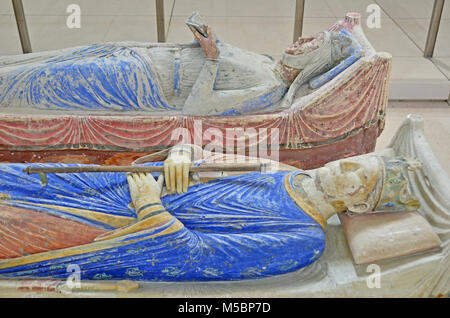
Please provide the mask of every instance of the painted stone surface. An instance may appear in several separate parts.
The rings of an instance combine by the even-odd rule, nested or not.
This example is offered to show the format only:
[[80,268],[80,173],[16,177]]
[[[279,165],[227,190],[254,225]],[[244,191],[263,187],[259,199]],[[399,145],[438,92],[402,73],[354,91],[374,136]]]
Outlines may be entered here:
[[[282,99],[290,100],[287,106],[273,112],[248,116],[243,115],[201,116],[183,115],[176,111],[169,111],[146,113],[127,110],[107,114],[93,111],[70,111],[31,110],[24,114],[17,114],[17,107],[10,106],[1,109],[0,120],[0,160],[14,162],[37,162],[37,158],[49,155],[53,157],[68,155],[72,156],[73,162],[86,163],[86,156],[90,163],[105,164],[116,155],[128,157],[130,152],[149,152],[166,148],[178,143],[171,134],[179,128],[186,128],[192,136],[204,136],[207,129],[218,129],[226,142],[228,129],[242,129],[258,138],[250,138],[245,148],[264,145],[270,148],[272,135],[277,131],[280,148],[280,160],[304,169],[316,168],[332,160],[373,151],[377,136],[383,131],[392,56],[386,53],[376,53],[364,35],[357,19],[348,14],[345,20],[333,25],[329,31],[351,34],[360,45],[359,58],[351,63],[340,64],[316,78],[321,84],[312,88],[298,76]],[[212,141],[207,138],[189,141],[205,146]],[[316,159],[311,155],[316,149],[321,155]],[[8,70],[7,64],[12,62],[5,59],[3,69]],[[164,91],[174,91],[170,84]],[[98,158],[88,154],[98,151]],[[10,152],[14,151],[15,161]]]
[[[56,175],[49,176],[49,185],[43,188],[38,177],[27,175],[21,170],[30,164],[9,163],[0,165],[1,232],[7,234],[0,240],[0,278],[42,277],[55,279],[49,289],[57,290],[59,279],[68,277],[67,266],[75,264],[81,267],[83,280],[190,281],[239,280],[309,272],[313,287],[306,291],[299,287],[294,292],[318,295],[327,286],[330,294],[334,289],[351,293],[343,281],[344,275],[356,291],[359,283],[357,278],[331,271],[317,275],[316,269],[329,260],[334,265],[325,249],[327,219],[344,211],[360,214],[359,220],[372,211],[377,226],[383,223],[381,211],[389,214],[392,220],[417,210],[424,215],[416,223],[428,236],[427,247],[400,252],[401,244],[391,246],[387,252],[381,248],[370,262],[437,248],[441,244],[442,249],[430,258],[426,253],[410,263],[415,273],[429,282],[420,291],[423,295],[448,294],[448,232],[442,225],[448,223],[449,207],[445,195],[449,184],[417,128],[417,119],[409,119],[409,124],[403,126],[390,146],[397,157],[373,155],[333,162],[318,170],[300,171],[283,170],[266,174],[254,173],[212,178],[193,184],[183,193],[167,193],[167,183],[160,200],[156,180],[148,175],[133,179],[119,173]],[[194,136],[213,127],[225,132],[226,128],[279,128],[283,161],[307,169],[316,168],[332,160],[373,151],[377,136],[383,131],[391,58],[388,54],[375,52],[363,35],[356,18],[349,15],[330,29],[334,36],[355,36],[361,46],[335,67],[328,66],[299,85],[297,94],[271,86],[278,96],[246,101],[267,111],[283,99],[292,99],[287,108],[274,109],[276,113],[240,116],[241,111],[252,113],[256,109],[241,107],[217,116],[195,116],[177,113],[177,108],[195,84],[186,89],[177,75],[160,85],[142,79],[142,73],[150,79],[159,73],[140,55],[128,50],[109,47],[82,48],[79,57],[59,56],[60,62],[79,63],[79,73],[72,76],[89,75],[97,86],[83,98],[91,98],[100,91],[107,92],[104,100],[90,100],[89,107],[109,111],[111,93],[99,77],[99,69],[121,69],[137,81],[124,80],[139,88],[113,97],[120,106],[113,111],[129,112],[126,116],[95,113],[32,112],[26,116],[5,112],[0,117],[3,161],[42,162],[42,166],[71,166],[73,162],[88,165],[94,163],[128,164],[143,154],[172,146],[177,143],[169,137],[176,128],[188,128]],[[49,102],[46,106],[78,109],[81,91],[67,99],[56,93],[32,96],[31,87],[28,96]],[[364,233],[364,223],[344,223],[347,238],[355,257],[358,251],[369,252],[374,247],[358,245],[356,233]],[[395,267],[400,261],[389,262],[395,279],[403,277],[407,266]],[[408,156],[419,157],[425,165],[422,171],[406,171],[414,165]],[[217,75],[217,65],[207,62],[201,72]],[[15,105],[9,101],[24,97],[3,94],[6,107]],[[430,274],[424,268],[437,259],[436,273]],[[56,67],[42,70],[61,75],[65,70]],[[107,85],[119,85],[123,78],[111,78]],[[25,72],[21,79],[25,81],[37,74]],[[150,115],[131,112],[137,109],[156,113]],[[106,55],[114,58],[110,61],[94,61]],[[286,57],[286,65],[297,66],[297,62]],[[404,244],[411,236],[406,235],[396,238]],[[131,290],[137,286],[126,282],[122,288]],[[80,82],[81,77],[69,78],[69,84]],[[300,153],[311,154],[304,159],[297,159]],[[8,86],[16,86],[14,78],[8,80]],[[167,98],[171,93],[175,104],[168,103]],[[88,59],[93,59],[92,67],[85,67]],[[109,290],[120,290],[116,285],[109,285]],[[139,182],[145,190],[135,190]]]
[[[51,110],[76,110],[117,112],[132,111],[152,112],[177,110],[185,115],[243,115],[258,112],[271,112],[291,106],[294,96],[303,95],[310,90],[318,88],[357,61],[362,55],[362,46],[352,32],[342,29],[325,31],[308,39],[301,38],[283,53],[283,58],[278,63],[266,56],[246,51],[215,40],[210,30],[207,37],[196,35],[198,43],[180,44],[109,43],[65,49],[59,51],[36,53],[26,56],[8,57],[1,60],[0,107]],[[295,78],[285,76],[284,68],[297,70]]]
[[[54,250],[42,255],[46,260],[11,269],[3,268],[0,275],[7,277],[35,276],[40,277],[66,277],[68,264],[80,264],[84,279],[107,278],[111,279],[162,280],[172,281],[185,280],[230,280],[263,277],[291,271],[311,263],[321,255],[325,244],[323,228],[319,223],[302,211],[291,198],[284,186],[285,180],[293,177],[284,172],[268,175],[255,173],[215,180],[194,186],[184,195],[166,195],[161,198],[164,209],[172,215],[166,220],[157,214],[153,224],[146,230],[122,237],[118,240],[97,242],[75,248],[72,252],[68,250]],[[3,203],[68,218],[101,230],[111,230],[135,222],[138,212],[129,206],[131,200],[125,175],[121,173],[73,175],[62,178],[49,175],[49,185],[43,189],[38,178],[21,173],[24,164],[7,164],[0,168],[5,179],[0,190],[11,197]],[[54,252],[59,254],[58,261],[54,257]],[[27,184],[27,188],[20,188],[22,184]],[[284,251],[283,255],[279,253],[281,247]],[[39,224],[39,216],[35,220]]]
[[[170,284],[148,283],[140,283],[142,290],[140,295],[160,297],[164,295],[179,296],[201,296],[218,297],[227,295],[232,297],[257,296],[268,296],[276,294],[280,296],[317,296],[321,297],[328,296],[340,297],[345,296],[436,296],[448,294],[449,265],[449,243],[448,229],[450,210],[448,202],[448,191],[450,182],[432,152],[423,135],[423,122],[419,117],[409,116],[392,140],[387,152],[381,155],[389,157],[396,156],[419,158],[423,165],[421,169],[408,172],[405,176],[408,181],[408,187],[421,203],[419,212],[437,234],[441,242],[440,249],[412,256],[378,262],[382,269],[381,273],[382,289],[367,289],[366,280],[369,274],[363,266],[354,264],[350,254],[348,244],[340,225],[332,217],[328,221],[328,228],[326,232],[327,246],[322,256],[312,264],[289,274],[250,281],[249,280],[217,284],[211,283],[204,285],[198,281],[194,283],[184,282]],[[1,289],[10,295],[16,291],[59,291],[67,284],[59,279],[27,280],[0,280]],[[97,284],[87,281],[79,290],[84,291],[89,290],[93,295],[116,296],[116,292],[122,290],[130,290],[138,288],[127,281],[115,283]],[[138,280],[142,273],[134,269],[128,272]],[[101,275],[97,277],[107,279],[108,275]],[[1,261],[3,265],[13,259]],[[2,195],[2,200],[7,200],[8,196]],[[389,282],[389,288],[385,288],[385,282]],[[384,246],[392,251],[393,246]],[[396,212],[390,212],[395,219]],[[379,251],[384,249],[378,245]],[[400,227],[403,231],[408,230]]]
[[[59,222],[79,222],[79,227],[89,226],[102,232],[89,243],[66,248],[49,247],[49,251],[16,257],[4,257],[0,262],[0,275],[5,278],[32,277],[63,278],[68,277],[67,267],[74,264],[80,267],[82,278],[90,280],[111,280],[124,279],[144,281],[196,281],[237,280],[268,277],[293,272],[316,262],[324,252],[326,220],[337,213],[348,211],[362,215],[373,211],[393,213],[418,210],[421,201],[410,193],[410,171],[420,169],[420,161],[392,156],[369,154],[332,162],[319,169],[305,171],[279,170],[265,173],[255,172],[205,179],[180,187],[184,176],[165,174],[165,188],[148,174],[96,173],[54,174],[48,176],[48,185],[43,187],[37,175],[28,175],[22,171],[28,164],[4,164],[0,165],[2,201],[5,205],[60,217]],[[205,152],[199,147],[186,145],[175,147],[169,154],[166,162],[169,172]],[[36,215],[33,222],[39,231],[40,217]],[[63,164],[39,164],[43,166],[67,166]],[[217,161],[219,155],[214,153],[210,160]],[[1,244],[5,250],[8,239]],[[163,163],[148,163],[153,166]],[[29,235],[35,234],[31,228]]]

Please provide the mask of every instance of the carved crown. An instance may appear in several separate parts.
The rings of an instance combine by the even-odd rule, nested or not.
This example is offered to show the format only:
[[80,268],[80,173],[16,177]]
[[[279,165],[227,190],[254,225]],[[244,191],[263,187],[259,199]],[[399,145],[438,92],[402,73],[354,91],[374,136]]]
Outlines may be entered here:
[[415,170],[421,167],[420,161],[414,159],[404,158],[397,158],[380,157],[382,163],[384,167],[383,172],[382,188],[379,200],[375,207],[376,211],[390,212],[405,211],[416,211],[420,206],[420,201],[408,191],[408,170]]

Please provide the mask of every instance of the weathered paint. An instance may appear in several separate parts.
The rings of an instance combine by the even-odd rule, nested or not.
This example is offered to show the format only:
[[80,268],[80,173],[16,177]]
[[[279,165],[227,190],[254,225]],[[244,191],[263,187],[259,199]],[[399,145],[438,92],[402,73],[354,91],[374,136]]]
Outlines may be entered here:
[[[322,166],[327,162],[370,152],[374,151],[376,143],[376,139],[380,131],[377,123],[373,123],[360,129],[356,129],[346,136],[335,140],[330,140],[326,143],[312,144],[305,144],[301,149],[279,149],[279,161],[301,169],[313,169]],[[149,150],[145,152],[117,151],[103,149],[95,150],[71,149],[69,150],[13,151],[7,150],[0,150],[0,162],[43,163],[71,163],[90,164],[113,165],[130,165],[137,159],[151,153],[155,154],[156,150]],[[166,156],[157,156],[152,160],[157,161],[164,160]]]
[[[37,53],[39,61],[32,60],[25,64],[21,59],[16,63],[10,61],[14,58],[8,58],[10,62],[3,67],[0,59],[0,106],[18,108],[28,107],[41,109],[105,111],[119,112],[126,111],[142,111],[148,113],[158,111],[181,110],[186,114],[217,115],[232,108],[242,112],[257,111],[276,104],[283,96],[285,89],[284,84],[275,74],[272,69],[273,62],[268,57],[236,48],[222,42],[218,42],[221,51],[220,64],[204,58],[202,51],[195,47],[179,47],[174,49],[131,47],[123,43],[105,44],[69,49],[46,58],[51,52]],[[276,98],[251,109],[243,108],[241,104],[254,100],[254,105],[267,100],[264,96],[273,96],[272,91],[281,92]],[[173,83],[172,88],[168,92],[168,83]]]
[[5,259],[18,257],[53,250],[90,243],[96,237],[106,232],[106,230],[84,224],[71,220],[27,209],[20,208],[4,205],[0,205],[0,231],[2,239],[0,239],[0,259]]
[[[201,134],[210,128],[218,129],[225,137],[227,128],[254,128],[258,132],[267,128],[268,138],[258,138],[256,144],[246,144],[248,148],[260,145],[270,146],[271,129],[277,128],[279,132],[280,158],[284,163],[288,160],[297,167],[308,168],[317,167],[328,161],[338,159],[342,156],[358,155],[373,150],[378,135],[383,132],[392,56],[384,53],[376,53],[365,38],[357,20],[349,16],[346,20],[333,26],[330,30],[338,31],[347,30],[356,34],[365,55],[334,78],[311,93],[296,100],[289,109],[275,113],[246,116],[237,115],[223,116],[184,116],[178,113],[170,114],[146,115],[128,112],[126,116],[82,114],[24,114],[4,113],[0,115],[0,161],[43,161],[37,156],[49,154],[53,156],[50,160],[70,162],[63,155],[81,155],[81,157],[73,158],[74,162],[107,164],[110,157],[118,152],[110,161],[120,160],[137,152],[141,153],[168,148],[179,141],[171,139],[172,132],[179,128],[187,128],[193,137],[195,130],[195,122],[201,120],[201,131],[197,131],[195,135]],[[181,71],[180,78],[185,77],[179,84],[181,97],[186,97],[187,88],[194,85],[192,78]],[[175,49],[169,46],[166,48],[152,48],[152,59],[159,59],[166,55],[158,51]],[[174,91],[174,82],[167,79],[160,79],[165,92]],[[225,77],[221,70],[217,76],[222,89],[227,89]],[[183,50],[190,57],[193,61],[198,54]],[[203,142],[203,147],[211,141],[205,138]],[[249,85],[255,84],[248,77]],[[64,157],[57,158],[58,153]],[[270,104],[273,98],[268,98]],[[133,160],[126,160],[126,164]]]
[[[299,207],[287,190],[291,185],[290,178],[296,175],[285,171],[268,174],[251,173],[216,179],[190,187],[187,193],[163,196],[161,201],[172,216],[165,224],[117,238],[69,248],[0,261],[0,277],[45,277],[62,278],[68,275],[66,268],[67,264],[79,264],[83,279],[121,279],[163,281],[209,280],[229,280],[265,277],[290,272],[310,264],[319,258],[325,246],[325,238],[322,226]],[[126,182],[125,174],[108,173],[106,179],[94,175],[77,174],[74,179],[53,179],[54,188],[36,193],[26,193],[32,203],[58,200],[61,206],[72,205],[74,201],[81,202],[86,198],[86,206],[90,206],[93,196],[85,191],[86,186],[90,187],[99,201],[106,200],[104,209],[108,209],[112,194],[108,190],[101,192],[96,190],[108,188],[112,191],[116,188],[114,201],[122,202],[122,210],[128,210],[129,194],[123,191],[121,184]],[[1,187],[1,191],[8,194],[12,198],[6,202],[12,205],[22,205],[23,188],[23,180],[29,180],[33,184],[39,182],[36,176],[28,176],[23,173],[22,182],[15,182],[16,186]],[[59,188],[72,188],[72,196],[60,195]],[[90,223],[86,218],[67,214],[71,218],[82,223]],[[2,176],[7,179],[12,169],[2,169]],[[41,208],[41,213],[54,213],[53,209]],[[27,205],[27,209],[36,209],[36,204]],[[17,167],[26,165],[3,165]],[[90,226],[102,227],[99,223]],[[113,181],[105,184],[107,178]],[[115,183],[115,179],[124,181]],[[111,209],[112,216],[116,213]]]
[[27,105],[43,109],[56,109],[77,110],[75,109],[120,111],[129,110],[151,110],[174,109],[168,105],[158,86],[154,67],[148,63],[140,54],[129,48],[104,44],[78,48],[37,63],[19,64],[13,67],[9,64],[5,71],[0,69],[1,78],[0,87],[0,106],[15,106],[19,108]]
[[[179,115],[165,116],[155,116],[135,115],[131,116],[79,115],[25,115],[3,114],[0,118],[0,136],[4,148],[23,150],[27,148],[31,150],[82,148],[109,146],[124,150],[134,150],[147,149],[174,145],[177,141],[171,140],[171,132],[178,128],[186,128],[193,134],[196,120],[201,120],[203,132],[210,128],[217,128],[226,136],[226,128],[250,128],[261,129],[278,128],[280,133],[280,145],[290,149],[300,148],[302,144],[322,142],[342,136],[375,120],[380,124],[380,133],[383,127],[384,115],[387,103],[387,86],[386,75],[390,68],[390,59],[378,58],[376,64],[364,63],[355,71],[354,77],[346,79],[341,84],[338,90],[329,91],[302,108],[295,108],[280,113],[249,116],[188,117]],[[208,144],[210,140],[204,140],[204,145]]]
[[[143,285],[134,296],[141,297],[163,297],[169,295],[173,297],[231,297],[271,297],[275,294],[284,297],[341,297],[345,295],[356,297],[444,297],[450,293],[449,279],[450,245],[450,209],[448,189],[450,189],[450,180],[426,140],[423,129],[423,119],[411,114],[404,122],[389,145],[392,156],[414,157],[419,158],[424,162],[423,171],[410,174],[409,183],[410,187],[423,203],[419,211],[442,241],[441,247],[436,250],[411,256],[382,261],[380,277],[382,287],[384,282],[390,282],[388,288],[367,288],[367,281],[373,273],[366,273],[366,266],[356,265],[349,250],[350,239],[341,232],[338,220],[334,219],[329,221],[331,226],[326,233],[328,242],[332,243],[319,260],[303,270],[288,274],[256,281],[204,283],[198,282],[174,283],[151,283]],[[19,293],[13,293],[19,285],[31,290],[34,280],[16,280],[6,279],[0,281],[2,295],[6,297],[24,297]],[[377,217],[380,223],[392,223],[380,214],[351,218],[358,220],[357,233],[364,231],[365,226],[372,227],[371,217]],[[374,247],[379,251],[392,251],[393,245],[389,236],[383,236],[383,241]],[[95,297],[118,297],[119,293],[84,293],[84,295]],[[405,230],[404,222],[399,220],[398,229]],[[404,218],[398,213],[388,213],[395,218]],[[368,239],[375,239],[371,233],[366,233]],[[377,232],[382,229],[379,224],[375,224]],[[96,281],[94,283],[113,283],[109,281]],[[386,256],[378,253],[371,256]],[[38,280],[43,283],[50,280]]]

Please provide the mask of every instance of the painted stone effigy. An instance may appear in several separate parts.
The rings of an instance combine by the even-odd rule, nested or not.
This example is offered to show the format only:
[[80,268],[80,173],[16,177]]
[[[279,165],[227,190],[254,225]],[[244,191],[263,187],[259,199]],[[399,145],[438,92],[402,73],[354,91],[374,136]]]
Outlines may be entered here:
[[[37,277],[64,278],[71,274],[66,270],[69,265],[79,265],[82,279],[124,279],[150,281],[191,281],[236,280],[267,277],[292,272],[314,263],[320,258],[324,250],[326,220],[335,214],[347,211],[358,214],[374,211],[395,212],[418,210],[420,200],[408,192],[413,187],[408,171],[421,168],[419,161],[390,155],[369,154],[332,162],[321,168],[307,171],[282,169],[264,173],[257,172],[206,178],[189,178],[189,167],[192,159],[202,158],[199,164],[222,160],[222,155],[206,153],[200,148],[183,144],[171,150],[164,164],[165,172],[161,175],[110,173],[91,174],[85,173],[48,175],[48,186],[43,187],[38,176],[26,174],[23,170],[28,164],[4,164],[0,165],[2,205],[10,207],[2,210],[2,231],[9,234],[1,240],[0,278]],[[22,228],[20,220],[7,222],[8,214],[20,213],[26,227]],[[82,237],[67,238],[67,227],[71,227],[71,233],[88,233]],[[24,230],[32,240],[22,240]],[[42,166],[59,166],[62,164],[46,164]],[[58,237],[66,238],[54,243]],[[164,163],[149,163],[156,166]]]
[[184,45],[173,44],[166,47],[156,44],[147,46],[115,43],[80,47],[53,52],[37,53],[26,62],[20,55],[14,63],[14,57],[1,69],[0,96],[0,107],[30,108],[67,110],[140,111],[148,112],[174,110],[180,111],[185,115],[235,115],[278,110],[291,106],[294,94],[305,94],[309,87],[313,89],[319,87],[359,59],[363,48],[352,33],[344,29],[339,31],[324,31],[314,36],[301,38],[286,50],[281,60],[277,62],[267,56],[246,51],[218,41],[208,27],[205,37],[193,30],[197,43]]
[[[18,164],[1,164],[1,173],[6,181],[2,185],[0,260],[0,293],[25,292],[62,292],[67,283],[56,278],[71,275],[63,268],[69,262],[83,271],[82,279],[109,280],[114,278],[139,280],[170,280],[172,284],[147,283],[146,295],[157,296],[162,294],[218,297],[226,295],[283,296],[436,296],[449,294],[449,242],[450,206],[448,200],[449,180],[424,138],[422,118],[409,115],[384,153],[346,159],[313,171],[282,171],[261,175],[248,174],[211,179],[212,175],[198,179],[190,178],[190,188],[183,177],[172,180],[169,168],[169,187],[182,193],[177,194],[164,190],[159,202],[161,181],[148,176],[132,175],[128,177],[110,174],[108,179],[93,175],[48,175],[48,188],[43,188],[38,177],[25,175]],[[365,211],[374,208],[393,211],[415,209],[418,203],[417,198],[420,202],[419,213],[439,236],[437,240],[440,248],[425,253],[380,262],[383,288],[368,289],[365,268],[358,267],[350,257],[348,244],[360,240],[360,235],[346,238],[332,216],[328,219],[326,232],[322,230],[323,221],[335,211],[348,207],[362,220]],[[397,226],[396,231],[406,233],[400,245],[394,239],[399,233],[384,232],[376,247],[380,250],[383,240],[390,241],[389,246],[423,245],[420,240],[431,233],[416,233],[418,223],[407,222],[405,227]],[[80,290],[112,295],[116,292],[133,290],[138,287],[129,281],[97,283],[83,280]],[[260,278],[277,273],[291,273],[262,279],[203,285],[199,282],[174,282],[196,277],[206,280],[226,279],[219,269],[227,266],[226,271],[231,277]],[[171,154],[166,166],[175,168],[190,161],[182,149]],[[317,204],[318,187],[309,185],[313,179],[324,182],[323,191],[329,198],[339,196],[343,203],[332,200]],[[239,188],[241,193],[217,192],[217,202],[207,190],[215,186],[219,188]],[[375,231],[383,230],[382,224],[391,225],[382,213],[369,213],[374,216],[381,215]],[[282,247],[265,259],[267,242]],[[260,195],[265,189],[281,196],[271,199]],[[332,181],[340,179],[346,187],[328,188]],[[231,195],[236,199],[222,206],[223,198]],[[408,216],[409,212],[387,212],[388,215]],[[401,159],[417,157],[424,164],[419,170],[417,160]],[[196,197],[194,189],[198,189],[206,198]],[[189,203],[184,212],[177,202]],[[288,246],[300,242],[308,242],[307,246]],[[53,277],[45,280],[31,280],[32,277]],[[328,249],[322,254],[325,236]],[[68,187],[68,192],[57,186],[62,184]],[[157,248],[162,241],[167,241],[167,245]],[[214,262],[228,258],[225,264]],[[250,261],[246,253],[255,256]],[[276,207],[289,210],[274,211]],[[354,191],[357,184],[362,191]],[[167,212],[170,205],[174,214]],[[258,245],[262,251],[256,253]]]
[[[55,157],[55,161],[96,163],[107,164],[114,161],[115,155],[129,157],[173,146],[179,141],[172,139],[172,133],[179,128],[186,128],[193,135],[203,135],[211,128],[219,130],[226,139],[226,129],[256,130],[257,137],[267,130],[268,138],[257,138],[245,147],[258,146],[262,143],[271,143],[272,130],[277,129],[281,151],[279,160],[306,169],[316,168],[332,160],[373,151],[377,136],[383,131],[391,60],[390,54],[376,52],[365,37],[356,14],[348,14],[345,20],[314,36],[301,38],[284,52],[280,61],[274,61],[267,56],[249,52],[219,41],[214,42],[215,34],[211,34],[207,44],[201,36],[196,43],[183,44],[113,43],[31,54],[25,56],[0,58],[0,161],[33,162],[42,157]],[[208,47],[208,43],[214,44],[215,49],[204,50],[201,46]],[[204,147],[211,141],[205,138],[201,142]],[[195,125],[200,119],[202,127]],[[14,157],[9,154],[16,150]]]

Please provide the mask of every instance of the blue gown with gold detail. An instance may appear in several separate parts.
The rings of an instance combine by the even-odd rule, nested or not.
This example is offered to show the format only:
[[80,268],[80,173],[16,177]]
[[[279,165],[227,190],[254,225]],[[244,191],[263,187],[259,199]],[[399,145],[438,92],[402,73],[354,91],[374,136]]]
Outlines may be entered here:
[[[325,249],[324,224],[300,197],[301,188],[293,185],[293,179],[302,172],[282,171],[268,174],[250,173],[216,179],[192,186],[183,194],[164,195],[161,199],[164,206],[173,217],[171,221],[154,228],[99,242],[0,261],[0,277],[41,277],[64,278],[73,273],[67,271],[68,266],[75,264],[81,268],[81,279],[126,279],[152,281],[190,281],[235,280],[266,277],[295,271],[316,261]],[[27,175],[22,171],[28,164],[1,164],[0,169],[0,192],[8,195],[10,199],[2,203],[73,219],[92,226],[113,229],[134,222],[137,214],[130,205],[131,200],[125,173],[100,173],[48,174],[48,186],[42,188],[38,175]],[[65,164],[45,164],[45,166],[68,166]]]

